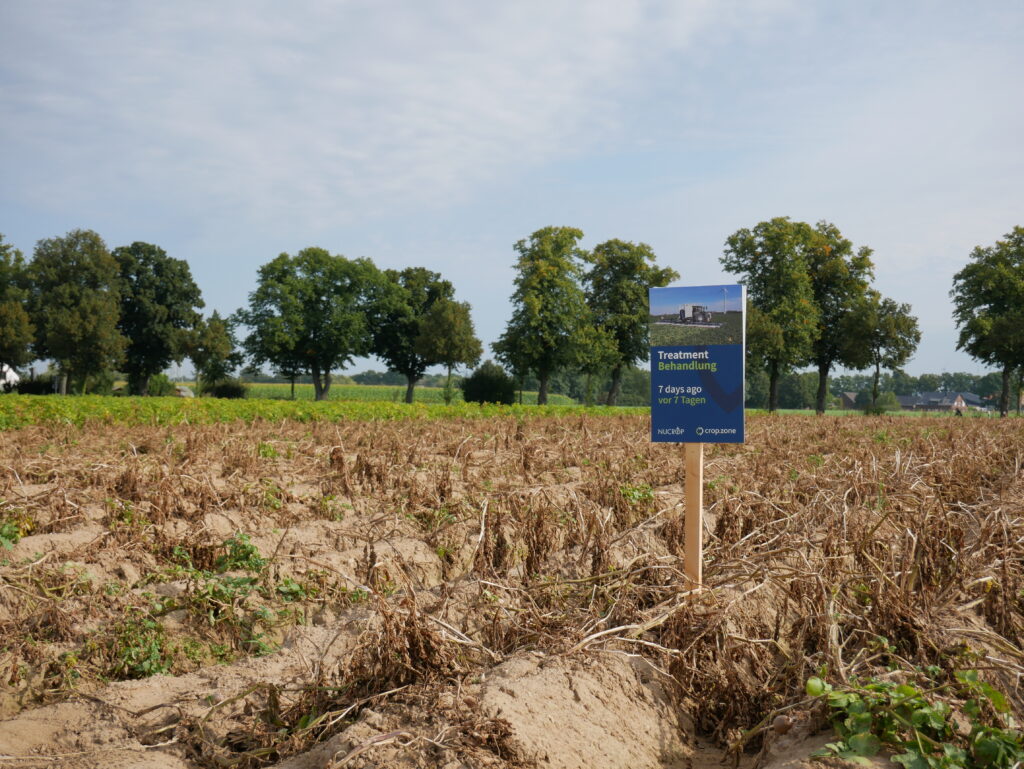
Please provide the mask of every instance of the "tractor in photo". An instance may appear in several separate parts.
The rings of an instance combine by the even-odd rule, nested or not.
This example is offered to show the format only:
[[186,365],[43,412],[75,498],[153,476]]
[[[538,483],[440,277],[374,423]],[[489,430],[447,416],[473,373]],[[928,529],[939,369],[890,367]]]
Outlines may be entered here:
[[706,305],[702,305],[687,304],[681,306],[679,310],[679,322],[684,323],[703,324],[710,323],[713,317],[711,312]]

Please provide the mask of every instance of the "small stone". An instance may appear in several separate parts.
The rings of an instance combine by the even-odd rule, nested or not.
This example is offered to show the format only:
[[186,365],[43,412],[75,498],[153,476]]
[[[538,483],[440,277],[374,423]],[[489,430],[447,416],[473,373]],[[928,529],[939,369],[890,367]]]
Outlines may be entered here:
[[775,732],[780,735],[786,734],[792,729],[793,721],[791,717],[783,715],[779,715],[773,720],[772,727]]

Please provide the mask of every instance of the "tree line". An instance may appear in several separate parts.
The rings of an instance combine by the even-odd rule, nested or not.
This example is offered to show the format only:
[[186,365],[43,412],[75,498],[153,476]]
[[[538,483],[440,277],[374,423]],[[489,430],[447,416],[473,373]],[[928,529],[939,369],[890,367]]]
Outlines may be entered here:
[[[830,371],[837,365],[854,370],[872,369],[870,406],[877,405],[883,368],[891,373],[890,391],[897,394],[927,391],[936,383],[918,380],[913,386],[901,368],[913,354],[921,338],[916,319],[910,313],[910,306],[882,296],[872,288],[873,266],[869,247],[855,248],[833,224],[823,221],[813,226],[781,217],[738,231],[727,239],[722,264],[727,270],[739,275],[748,288],[748,368],[755,380],[760,372],[766,373],[768,410],[777,408],[779,377],[801,367],[814,367],[817,379],[814,409],[821,414],[825,409]],[[1004,416],[1008,413],[1012,374],[1024,371],[1024,228],[1016,227],[993,246],[974,248],[967,265],[955,275],[950,293],[959,334],[956,347],[981,362],[999,368],[999,412]]]
[[[157,245],[139,242],[109,250],[98,233],[77,229],[64,236],[39,241],[30,262],[0,235],[0,368],[16,368],[37,359],[52,359],[57,370],[60,392],[86,392],[112,379],[114,370],[126,374],[130,393],[147,395],[150,380],[174,362],[191,358],[201,387],[223,381],[248,359],[250,366],[270,365],[277,374],[290,378],[308,374],[320,400],[328,396],[332,372],[359,356],[374,354],[408,380],[407,401],[412,402],[414,385],[431,365],[447,366],[449,387],[453,367],[478,363],[483,349],[474,332],[468,303],[454,301],[454,286],[435,272],[420,267],[381,271],[368,259],[348,259],[319,248],[307,248],[294,255],[282,254],[259,269],[257,288],[250,294],[249,305],[226,318],[215,312],[205,319],[198,312],[205,305],[186,261],[172,258]],[[249,328],[240,345],[234,333],[240,324]]]
[[[897,370],[882,374],[878,383],[879,393],[875,401],[874,410],[899,410],[901,406],[896,396],[905,396],[936,392],[957,393],[973,393],[984,401],[997,401],[1001,388],[1001,376],[999,372],[980,374],[965,372],[926,373],[916,376]],[[778,388],[778,407],[784,409],[814,409],[818,379],[816,371],[794,371],[781,376]],[[829,378],[827,407],[841,408],[841,395],[853,394],[857,408],[872,409],[873,372],[837,374]],[[762,370],[748,371],[746,405],[751,408],[767,408],[768,377]],[[1014,391],[1020,392],[1021,380],[1014,376],[1012,383]]]
[[[382,271],[368,258],[351,259],[314,247],[279,256],[261,266],[247,305],[228,317],[202,317],[203,299],[185,261],[172,258],[156,245],[138,242],[109,250],[96,232],[77,229],[64,236],[39,241],[30,262],[0,235],[0,367],[15,368],[38,358],[54,360],[62,390],[87,391],[117,370],[126,373],[130,393],[146,394],[150,379],[175,361],[191,358],[201,382],[219,382],[245,363],[254,371],[267,364],[280,378],[311,380],[318,400],[328,397],[333,373],[360,357],[373,354],[406,380],[408,402],[428,367],[444,366],[448,401],[455,369],[478,364],[484,352],[474,330],[469,303],[456,301],[452,283],[424,266]],[[875,288],[871,248],[854,246],[832,222],[810,224],[779,217],[733,233],[726,239],[720,264],[748,287],[748,383],[766,379],[768,409],[778,408],[780,382],[792,372],[811,366],[816,379],[814,408],[824,412],[834,367],[870,371],[872,404],[879,398],[880,385],[906,387],[902,367],[915,351],[921,335],[909,305],[882,296]],[[551,226],[517,242],[512,316],[492,351],[521,386],[534,382],[542,405],[553,385],[573,388],[591,403],[600,384],[606,405],[618,403],[624,379],[636,386],[636,366],[648,357],[648,291],[680,278],[674,269],[659,266],[650,245],[614,239],[584,250],[579,228]],[[1024,228],[1018,227],[993,246],[976,248],[951,289],[959,335],[957,348],[1000,370],[1000,412],[1007,413],[1011,375],[1024,367]],[[234,336],[239,327],[247,331],[240,343]]]

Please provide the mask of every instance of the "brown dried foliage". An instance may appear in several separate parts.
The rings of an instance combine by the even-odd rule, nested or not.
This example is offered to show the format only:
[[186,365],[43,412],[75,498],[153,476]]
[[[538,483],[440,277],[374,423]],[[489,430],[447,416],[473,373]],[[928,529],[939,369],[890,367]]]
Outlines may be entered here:
[[[34,529],[0,573],[0,681],[25,705],[54,698],[114,668],[90,629],[111,626],[129,610],[151,611],[150,591],[179,580],[184,558],[194,570],[212,572],[232,530],[248,534],[268,563],[259,576],[264,604],[293,614],[260,631],[281,638],[289,621],[316,622],[320,612],[364,612],[364,632],[346,664],[287,691],[270,683],[241,697],[250,706],[215,729],[211,720],[181,720],[179,735],[200,753],[258,766],[334,734],[366,707],[410,708],[463,685],[497,661],[525,650],[574,655],[610,648],[645,655],[671,678],[679,703],[696,715],[698,728],[723,743],[801,697],[804,680],[824,667],[840,681],[886,666],[980,667],[1021,707],[1018,673],[1024,669],[1024,539],[1021,525],[1024,440],[1018,421],[893,418],[752,418],[747,445],[709,447],[706,463],[706,591],[694,596],[682,577],[681,447],[650,444],[645,417],[614,416],[480,421],[182,426],[173,428],[41,427],[0,434],[0,514],[30,519]],[[457,755],[488,755],[511,766],[517,760],[501,724],[465,712],[449,715],[441,743]],[[181,639],[242,655],[250,650],[227,630],[189,615],[167,633],[172,673],[208,664],[211,653],[185,655]],[[304,587],[286,603],[276,591],[286,578]],[[77,680],[69,680],[67,651],[78,655]],[[31,551],[41,536],[50,554]]]

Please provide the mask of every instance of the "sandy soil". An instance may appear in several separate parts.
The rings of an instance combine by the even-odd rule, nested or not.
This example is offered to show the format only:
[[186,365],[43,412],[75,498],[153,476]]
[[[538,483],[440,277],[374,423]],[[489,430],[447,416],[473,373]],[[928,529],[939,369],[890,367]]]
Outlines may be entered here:
[[[1018,433],[965,420],[755,421],[747,446],[709,448],[706,467],[707,588],[697,596],[682,577],[681,447],[650,444],[642,417],[457,422],[233,425],[136,428],[55,426],[0,433],[0,523],[17,528],[0,568],[0,767],[205,767],[498,767],[707,769],[724,765],[800,768],[832,737],[823,708],[803,695],[803,681],[825,665],[848,680],[902,660],[917,666],[942,660],[967,643],[1017,705],[1021,608],[996,599],[1022,582],[1003,556],[1016,547],[1024,445]],[[779,711],[792,720],[784,735],[764,726]],[[884,660],[870,643],[883,635],[894,649]]]

